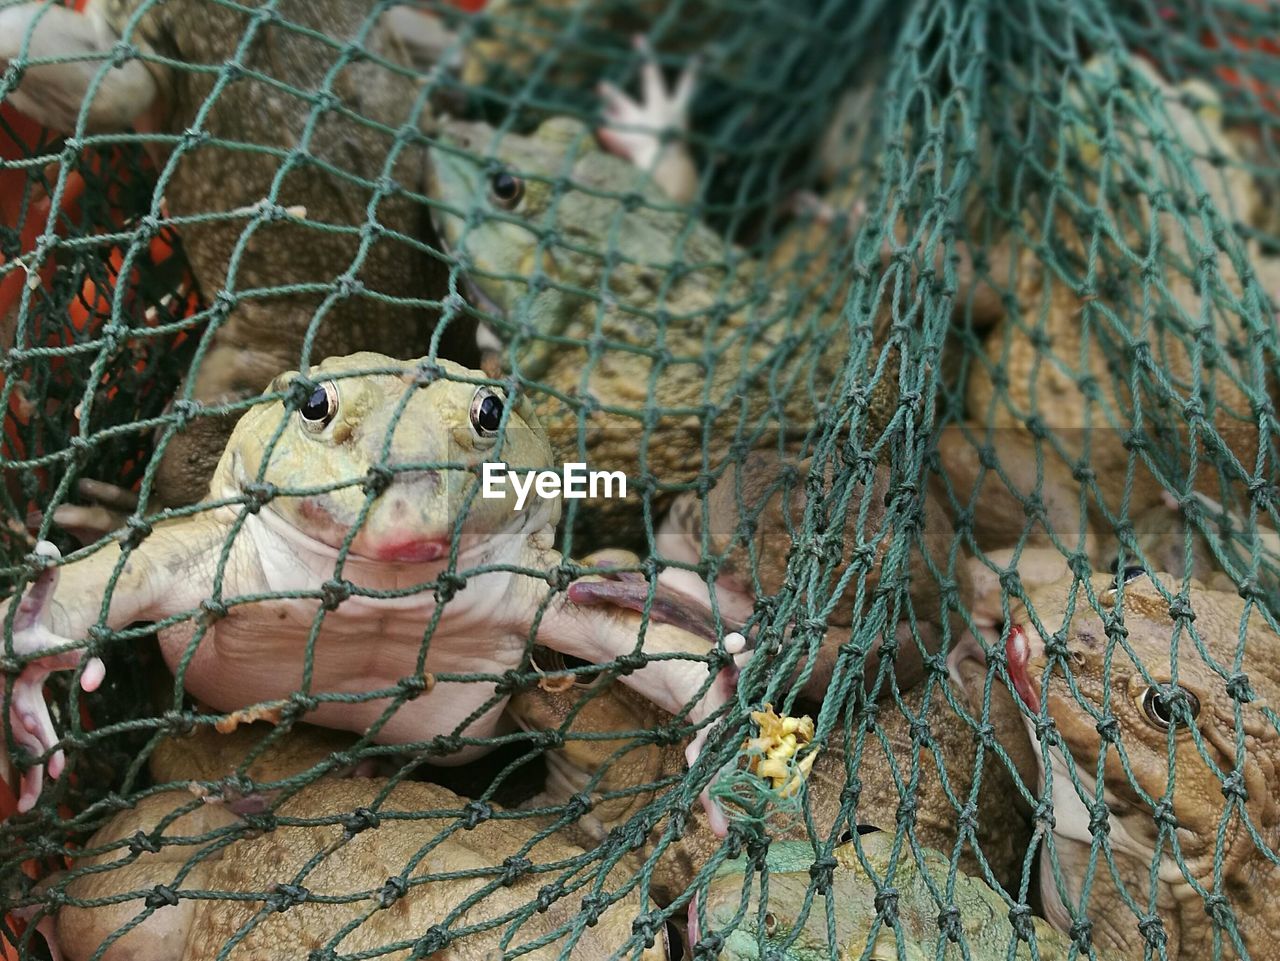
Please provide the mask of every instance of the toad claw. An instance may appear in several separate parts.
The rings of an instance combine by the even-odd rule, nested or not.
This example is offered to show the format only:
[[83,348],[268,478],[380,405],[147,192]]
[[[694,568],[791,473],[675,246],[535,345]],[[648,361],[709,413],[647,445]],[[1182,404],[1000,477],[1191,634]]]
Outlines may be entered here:
[[[13,615],[12,653],[21,657],[52,649],[54,652],[34,659],[25,664],[14,684],[9,704],[9,720],[14,742],[38,757],[51,750],[59,740],[43,695],[43,683],[51,672],[77,668],[84,652],[75,642],[54,633],[50,627],[49,603],[58,582],[59,572],[56,564],[48,564],[18,602]],[[43,785],[43,765],[36,764],[23,773],[17,807],[21,814],[34,808]],[[105,675],[105,667],[98,657],[86,661],[80,682],[85,691],[97,690]],[[50,755],[47,762],[49,777],[59,778],[65,764],[64,753],[58,749]],[[61,555],[53,544],[41,540],[34,549],[37,555],[56,561]]]

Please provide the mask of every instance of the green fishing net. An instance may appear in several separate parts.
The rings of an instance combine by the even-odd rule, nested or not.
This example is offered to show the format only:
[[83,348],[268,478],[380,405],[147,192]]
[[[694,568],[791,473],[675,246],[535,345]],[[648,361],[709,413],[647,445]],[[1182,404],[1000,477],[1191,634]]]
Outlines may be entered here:
[[[304,687],[244,720],[199,704],[164,665],[150,623],[92,629],[85,645],[107,665],[104,684],[87,693],[70,670],[51,675],[45,691],[66,766],[33,807],[0,823],[0,942],[10,957],[46,957],[45,932],[75,958],[118,957],[180,914],[195,932],[174,958],[629,958],[1272,957],[1280,860],[1276,491],[1280,6],[1263,2],[612,0],[492,0],[486,5],[146,0],[93,5],[113,33],[101,49],[18,41],[0,79],[0,301],[4,580],[25,593],[43,569],[36,540],[53,541],[66,562],[144,545],[159,526],[210,514],[209,497],[175,495],[164,466],[206,439],[201,491],[233,421],[267,395],[298,411],[309,395],[270,376],[364,348],[479,367],[463,379],[531,402],[560,461],[628,472],[626,498],[565,500],[553,569],[517,571],[550,599],[592,575],[631,591],[638,635],[673,616],[660,573],[705,596],[706,664],[724,666],[736,631],[752,648],[695,764],[684,767],[694,726],[618,691],[647,655],[585,664],[530,644],[517,667],[450,661],[449,674],[424,674],[434,632],[477,570],[455,556],[439,579],[412,588],[438,601],[409,675],[355,693],[314,690],[308,678],[321,615],[299,655]],[[683,195],[623,159],[595,162],[605,82],[638,97],[655,62],[671,86],[695,66],[686,127],[665,136],[690,162]],[[444,681],[497,685],[484,709],[525,696],[498,734],[381,741],[377,732]],[[130,62],[164,79],[156,105],[113,125],[71,103],[21,101],[43,69],[88,70],[93,93]],[[277,498],[354,486],[316,463],[304,486],[253,485],[222,502],[229,532]],[[7,780],[51,760],[23,748],[14,684],[31,657],[5,641]],[[204,604],[169,617],[196,630],[178,674],[221,614],[227,550],[206,560],[217,584]],[[315,733],[308,712],[379,701],[364,734]],[[448,157],[480,178],[477,193],[449,193],[431,173]],[[351,601],[338,576],[303,593],[329,609]],[[668,516],[680,520],[698,557],[671,554]],[[362,521],[394,472],[372,463]],[[727,815],[726,838],[706,831],[703,792]],[[517,182],[523,203],[495,204],[498,174]],[[20,110],[70,118],[67,131],[36,126]],[[287,603],[266,584],[244,603]],[[813,728],[774,728],[776,717],[804,715]],[[428,361],[422,379],[459,379]],[[201,393],[209,370],[230,389]]]

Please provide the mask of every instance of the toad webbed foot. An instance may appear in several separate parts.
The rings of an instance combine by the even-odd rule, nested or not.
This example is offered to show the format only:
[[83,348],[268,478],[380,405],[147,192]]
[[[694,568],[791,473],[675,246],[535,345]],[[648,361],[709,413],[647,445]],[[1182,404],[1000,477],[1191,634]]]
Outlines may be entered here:
[[637,37],[634,42],[644,61],[641,70],[642,96],[637,101],[609,82],[602,82],[597,89],[602,101],[604,124],[596,131],[602,143],[608,151],[631,161],[637,167],[652,174],[654,182],[676,202],[686,203],[693,199],[698,185],[698,172],[682,136],[688,130],[688,114],[698,67],[696,59],[686,65],[673,89],[668,89],[653,51],[644,37]]

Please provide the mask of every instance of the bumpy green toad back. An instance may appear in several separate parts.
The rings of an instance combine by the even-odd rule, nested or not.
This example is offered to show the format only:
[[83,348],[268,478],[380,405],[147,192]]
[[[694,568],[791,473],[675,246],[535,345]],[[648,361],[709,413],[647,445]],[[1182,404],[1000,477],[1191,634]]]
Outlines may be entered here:
[[[805,913],[805,894],[814,884],[810,871],[818,856],[807,842],[777,842],[770,846],[767,858],[769,873],[767,902],[761,905],[759,877],[753,879],[747,909],[742,913],[744,859],[725,863],[712,878],[705,901],[705,927],[696,922],[703,905],[691,905],[691,942],[715,932],[724,938],[720,961],[816,961],[869,958],[873,961],[929,961],[936,958],[999,961],[1009,958],[1011,945],[1018,960],[1033,958],[1029,943],[1016,941],[1009,915],[1012,907],[981,881],[958,873],[953,894],[947,894],[951,861],[934,850],[923,849],[923,867],[908,848],[894,857],[892,835],[876,831],[836,848],[830,897],[815,895]],[[1028,923],[1043,961],[1067,961],[1072,942],[1038,918]],[[834,913],[836,941],[828,941],[828,910]],[[876,902],[886,905],[882,916]]]

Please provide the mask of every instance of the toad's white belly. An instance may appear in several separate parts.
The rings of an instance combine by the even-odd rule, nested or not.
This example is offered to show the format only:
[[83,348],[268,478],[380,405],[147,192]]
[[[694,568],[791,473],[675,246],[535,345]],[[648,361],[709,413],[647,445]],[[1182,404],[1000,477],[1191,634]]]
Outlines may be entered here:
[[[199,700],[221,713],[288,699],[298,693],[318,699],[314,710],[303,715],[310,723],[362,733],[376,726],[375,741],[386,744],[419,744],[440,736],[488,737],[494,734],[507,697],[497,698],[494,687],[501,673],[519,666],[528,641],[528,618],[520,617],[520,575],[500,571],[474,576],[445,605],[430,639],[423,640],[438,605],[430,588],[404,597],[376,598],[354,595],[324,614],[312,651],[307,651],[321,602],[314,598],[264,600],[233,604],[235,596],[315,589],[333,575],[334,559],[283,549],[273,532],[256,524],[250,539],[258,549],[251,554],[238,551],[227,571],[227,612],[196,641],[194,627],[189,621],[161,633],[161,646],[170,669],[176,673],[195,642],[183,679],[184,687]],[[432,572],[354,563],[344,569],[344,577],[368,589],[403,591],[434,578]],[[460,571],[482,563],[517,563],[524,540],[510,537],[488,555],[459,565]],[[395,701],[404,680],[421,677],[425,670],[433,682],[412,700]],[[432,760],[438,763],[462,763],[485,750],[476,746]],[[489,675],[488,679],[471,681],[437,680],[436,675]],[[353,701],[334,700],[334,696],[356,695]],[[465,729],[460,726],[478,712]]]

